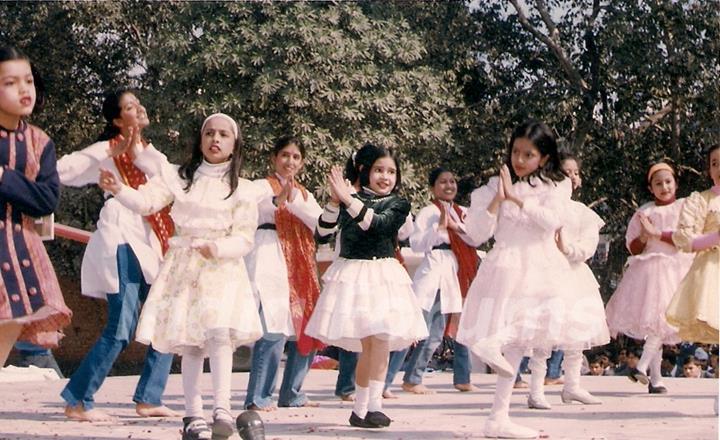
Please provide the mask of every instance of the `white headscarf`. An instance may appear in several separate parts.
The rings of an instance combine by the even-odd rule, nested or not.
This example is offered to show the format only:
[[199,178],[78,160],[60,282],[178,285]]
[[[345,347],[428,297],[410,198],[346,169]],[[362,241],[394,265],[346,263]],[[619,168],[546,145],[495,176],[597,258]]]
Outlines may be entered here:
[[222,113],[214,113],[207,117],[204,121],[201,128],[201,133],[203,133],[206,126],[209,121],[214,118],[218,117],[223,119],[227,121],[231,124],[235,138],[236,140],[239,137],[238,132],[239,132],[237,123],[231,117],[226,114]]

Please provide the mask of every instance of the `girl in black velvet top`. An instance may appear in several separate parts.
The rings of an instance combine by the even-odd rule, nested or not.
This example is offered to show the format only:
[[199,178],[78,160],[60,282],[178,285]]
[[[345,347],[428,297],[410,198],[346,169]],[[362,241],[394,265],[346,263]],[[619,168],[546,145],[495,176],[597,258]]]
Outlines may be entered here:
[[390,425],[390,419],[381,412],[383,389],[390,351],[406,347],[414,341],[427,337],[427,330],[420,307],[412,290],[412,283],[407,273],[394,256],[395,239],[410,210],[410,203],[396,193],[401,181],[398,161],[391,150],[367,144],[357,153],[355,165],[359,171],[361,190],[354,195],[345,181],[341,167],[334,167],[328,178],[332,199],[321,216],[319,227],[328,228],[336,224],[341,231],[341,251],[339,257],[323,275],[324,287],[313,314],[306,328],[307,334],[329,344],[360,353],[356,371],[356,398],[349,424],[360,427],[378,428]]

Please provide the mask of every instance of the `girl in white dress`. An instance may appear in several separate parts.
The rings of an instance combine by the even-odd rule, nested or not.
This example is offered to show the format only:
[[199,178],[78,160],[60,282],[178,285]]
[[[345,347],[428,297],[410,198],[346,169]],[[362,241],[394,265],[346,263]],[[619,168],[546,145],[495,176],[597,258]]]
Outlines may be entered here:
[[516,372],[524,351],[530,348],[553,348],[573,337],[564,333],[556,308],[561,305],[570,264],[555,243],[555,233],[562,225],[563,210],[570,200],[571,184],[561,172],[556,142],[552,131],[542,122],[529,121],[514,129],[508,147],[508,154],[499,176],[491,178],[488,184],[474,191],[465,224],[467,233],[477,242],[483,242],[494,236],[495,244],[482,262],[468,293],[461,317],[457,338],[499,373],[492,410],[484,428],[485,436],[495,438],[536,438],[538,431],[510,422],[509,405]]
[[[571,270],[566,283],[572,287],[570,296],[563,298],[565,304],[555,310],[559,313],[564,313],[563,324],[567,331],[578,335],[573,344],[563,343],[564,355],[562,366],[565,373],[564,385],[561,394],[562,401],[567,404],[576,401],[585,404],[600,404],[601,401],[579,386],[583,356],[581,350],[608,343],[610,339],[604,312],[604,306],[599,290],[599,285],[592,272],[585,262],[595,253],[599,240],[599,231],[605,223],[595,212],[580,202],[570,201],[564,218],[565,222],[556,237],[558,247],[570,262]],[[544,381],[550,352],[544,348],[536,348],[533,352],[529,365],[532,372],[528,406],[535,409],[551,409],[544,395]],[[579,162],[573,155],[561,154],[561,168],[571,181],[574,193],[582,184]]]
[[250,181],[239,178],[241,164],[242,143],[237,124],[229,116],[219,113],[205,119],[190,159],[179,168],[165,163],[158,175],[136,190],[121,184],[111,171],[101,170],[100,187],[114,195],[120,203],[143,215],[155,212],[172,203],[171,214],[176,226],[176,235],[170,239],[170,247],[141,315],[135,339],[162,352],[174,352],[182,355],[182,373],[186,412],[183,431],[183,440],[210,438],[211,433],[204,419],[200,383],[204,358],[209,354],[214,397],[213,426],[212,433],[215,437],[226,438],[233,433],[233,419],[229,412],[233,352],[238,346],[252,342],[262,336],[262,328],[245,265],[242,257],[252,250],[257,220],[258,191]]

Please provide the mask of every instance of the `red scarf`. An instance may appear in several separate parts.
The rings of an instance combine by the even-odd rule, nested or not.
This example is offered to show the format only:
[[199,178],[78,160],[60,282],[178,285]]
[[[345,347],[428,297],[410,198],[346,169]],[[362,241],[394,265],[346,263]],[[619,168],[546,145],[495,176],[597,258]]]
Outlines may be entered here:
[[[277,208],[275,218],[277,235],[284,255],[287,268],[290,294],[290,311],[297,337],[297,347],[300,354],[306,356],[313,351],[322,349],[324,345],[319,341],[306,335],[304,331],[314,309],[320,293],[319,283],[316,264],[316,250],[313,232],[284,206]],[[268,176],[267,179],[276,197],[281,192],[282,186],[277,176]],[[296,183],[297,187],[306,201],[308,196],[307,191],[303,186]]]
[[[167,252],[169,245],[168,240],[173,235],[175,230],[173,221],[169,214],[170,210],[170,206],[168,206],[157,212],[144,217],[151,227],[156,236],[160,242],[163,255]],[[147,178],[143,171],[136,167],[133,162],[133,158],[127,152],[113,158],[116,167],[121,177],[126,184],[134,189],[147,182]],[[119,142],[119,137],[116,137],[110,140],[111,149]]]
[[[477,271],[479,259],[475,248],[465,243],[456,231],[449,228],[447,230],[450,241],[450,248],[456,258],[458,265],[457,275],[462,298],[464,300]],[[455,313],[449,318],[446,330],[446,335],[453,337],[456,335],[459,321],[459,314]],[[464,223],[465,215],[457,204],[452,203],[452,207],[461,223]],[[444,205],[437,199],[432,202],[441,210],[445,209]]]

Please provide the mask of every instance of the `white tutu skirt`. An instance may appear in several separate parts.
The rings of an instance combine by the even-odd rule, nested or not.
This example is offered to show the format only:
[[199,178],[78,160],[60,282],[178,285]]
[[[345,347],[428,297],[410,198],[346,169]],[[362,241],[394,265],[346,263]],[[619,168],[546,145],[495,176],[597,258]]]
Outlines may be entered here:
[[656,253],[648,255],[640,255],[631,258],[622,278],[606,307],[607,321],[612,336],[622,333],[636,339],[642,340],[651,335],[661,338],[664,344],[675,344],[681,342],[676,328],[667,323],[666,312],[672,298],[692,263],[693,254],[678,254],[674,256],[665,254]]
[[[475,279],[470,287],[461,316],[457,337],[457,341],[476,351],[489,347],[500,347],[508,345],[526,348],[547,349],[581,349],[604,343],[606,336],[598,320],[604,318],[602,303],[599,298],[580,301],[581,296],[591,297],[594,293],[581,293],[575,285],[580,277],[574,276],[566,257],[551,243],[538,242],[519,246],[507,246],[499,242],[482,262]],[[589,279],[582,277],[583,292],[593,292],[587,286]],[[593,290],[597,291],[596,281]],[[588,318],[594,313],[599,315]]]
[[160,272],[152,286],[146,302],[143,307],[136,335],[138,342],[151,345],[158,351],[182,354],[185,347],[205,348],[210,338],[230,343],[233,348],[256,341],[262,336],[263,331],[256,304],[244,262],[242,258],[206,259],[198,252],[187,247],[171,247],[166,256]]
[[411,344],[428,336],[427,326],[420,307],[411,288],[412,283],[406,271],[395,258],[386,258],[374,260],[361,260],[338,258],[327,270],[323,277],[323,289],[312,315],[305,329],[305,333],[329,345],[337,346],[349,351],[362,352],[361,339],[371,335],[388,341],[391,351],[403,349]]

